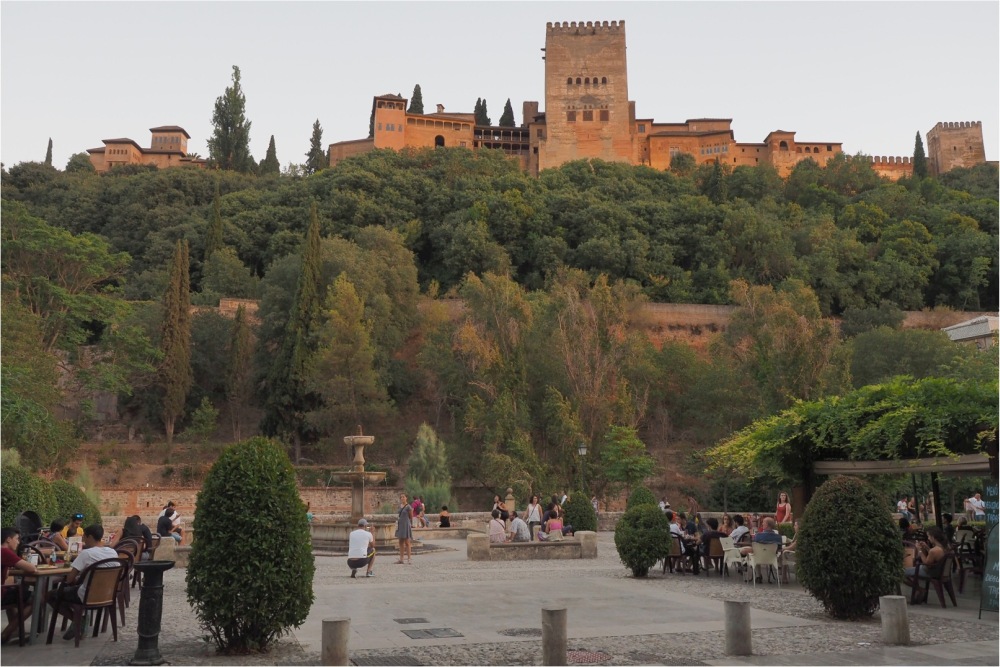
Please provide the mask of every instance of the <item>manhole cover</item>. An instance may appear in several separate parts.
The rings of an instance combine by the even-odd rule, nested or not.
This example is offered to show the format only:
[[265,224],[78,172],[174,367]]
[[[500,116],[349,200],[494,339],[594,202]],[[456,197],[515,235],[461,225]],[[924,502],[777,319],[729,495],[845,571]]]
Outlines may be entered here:
[[578,650],[567,650],[567,660],[576,663],[597,663],[610,660],[612,655],[601,652],[597,652]]
[[514,637],[538,637],[542,636],[542,630],[538,628],[513,628],[511,629],[506,629],[498,631],[499,634]]
[[428,623],[427,619],[423,618],[401,618],[399,619],[392,619],[396,622],[402,624]]
[[390,666],[420,666],[423,664],[413,657],[409,655],[399,655],[377,654],[360,657],[356,657],[352,659],[352,664],[360,666],[366,666],[370,665],[375,666],[383,665]]
[[451,628],[436,628],[438,629],[414,630],[403,630],[402,632],[412,639],[448,638],[465,636]]

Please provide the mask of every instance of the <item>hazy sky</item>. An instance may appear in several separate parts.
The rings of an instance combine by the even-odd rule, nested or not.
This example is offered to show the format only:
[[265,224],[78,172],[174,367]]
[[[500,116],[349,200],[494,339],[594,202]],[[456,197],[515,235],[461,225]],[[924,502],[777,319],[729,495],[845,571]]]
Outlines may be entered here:
[[262,158],[273,133],[281,165],[304,162],[314,119],[322,123],[324,144],[366,137],[373,94],[399,93],[408,98],[417,82],[422,87],[425,110],[472,111],[477,97],[485,98],[494,124],[510,97],[519,124],[523,100],[538,100],[544,110],[544,64],[541,58],[547,21],[625,20],[630,98],[636,102],[637,115],[665,123],[703,117],[731,117],[737,142],[758,142],[775,129],[796,131],[799,141],[842,141],[845,152],[878,155],[912,155],[915,131],[924,134],[938,121],[983,121],[987,160],[997,160],[1000,113],[1000,2],[364,2],[4,2],[0,3],[0,158],[7,165],[44,158],[48,137],[54,140],[53,164],[62,169],[71,154],[102,145],[101,139],[127,137],[148,148],[151,126],[180,125],[191,135],[189,150],[207,157],[213,104],[231,82],[231,65],[240,66],[254,157]]

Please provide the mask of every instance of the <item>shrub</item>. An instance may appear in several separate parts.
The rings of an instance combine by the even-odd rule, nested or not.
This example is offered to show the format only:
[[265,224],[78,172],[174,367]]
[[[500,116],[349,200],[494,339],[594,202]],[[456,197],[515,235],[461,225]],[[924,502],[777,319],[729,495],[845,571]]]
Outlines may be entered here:
[[635,577],[643,577],[647,575],[650,568],[669,553],[671,542],[669,523],[665,515],[656,504],[641,504],[627,509],[615,529],[615,543],[621,562],[630,569]]
[[658,507],[658,502],[652,492],[647,488],[643,486],[638,486],[632,491],[627,500],[626,509],[641,505],[654,505]]
[[571,493],[566,503],[563,507],[565,511],[565,516],[564,523],[573,526],[575,532],[582,530],[593,531],[597,531],[597,518],[592,505],[586,494],[582,491],[576,491]]
[[227,448],[211,468],[198,495],[193,525],[197,538],[192,546],[187,574],[187,597],[202,625],[211,635],[222,653],[242,653],[265,650],[282,635],[303,624],[313,602],[313,580],[315,571],[305,504],[300,499],[292,466],[286,454],[274,441],[257,437]]
[[50,484],[27,469],[17,465],[5,465],[2,472],[2,481],[0,481],[0,519],[3,527],[11,527],[15,525],[15,520],[22,512],[30,510],[37,513],[45,526],[56,516],[56,504]]
[[[453,511],[457,503],[452,502],[450,486],[433,485],[423,486],[411,478],[407,477],[405,482],[404,491],[407,495],[411,503],[419,495],[424,505],[425,513],[432,514],[437,513],[444,504],[449,506],[449,511]],[[393,513],[398,512],[398,505],[393,511]]]
[[64,480],[56,480],[51,483],[51,487],[55,502],[55,516],[66,521],[75,513],[79,512],[85,515],[84,526],[103,523],[99,508],[86,496],[85,492],[73,484]]
[[809,503],[801,519],[797,551],[797,575],[804,588],[820,601],[834,618],[853,620],[871,616],[878,607],[879,596],[893,593],[903,574],[903,553],[899,530],[888,509],[890,503],[875,488],[858,478],[839,476],[823,483]]
[[791,522],[784,523],[776,524],[776,528],[781,536],[790,538],[794,537],[794,524]]

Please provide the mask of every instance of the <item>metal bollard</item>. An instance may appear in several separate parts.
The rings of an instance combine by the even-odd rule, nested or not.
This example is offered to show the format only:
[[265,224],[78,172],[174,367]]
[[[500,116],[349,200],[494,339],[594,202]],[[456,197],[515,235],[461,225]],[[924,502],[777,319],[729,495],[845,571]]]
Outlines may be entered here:
[[879,597],[883,642],[888,645],[908,645],[910,641],[907,606],[905,596],[888,595]]
[[567,609],[563,608],[542,608],[542,665],[567,666]]
[[[166,661],[161,656],[158,645],[158,639],[161,629],[163,598],[163,573],[174,566],[174,562],[157,560],[136,563],[134,568],[142,573],[137,630],[139,638],[137,648],[129,665],[163,665]],[[109,613],[119,613],[113,606]],[[127,581],[122,585],[128,585]]]
[[350,629],[350,618],[334,618],[330,619],[323,619],[322,624],[321,655],[321,665],[338,667],[349,665],[348,644]]
[[724,604],[725,624],[725,655],[744,656],[752,655],[750,606],[749,602],[726,600]]

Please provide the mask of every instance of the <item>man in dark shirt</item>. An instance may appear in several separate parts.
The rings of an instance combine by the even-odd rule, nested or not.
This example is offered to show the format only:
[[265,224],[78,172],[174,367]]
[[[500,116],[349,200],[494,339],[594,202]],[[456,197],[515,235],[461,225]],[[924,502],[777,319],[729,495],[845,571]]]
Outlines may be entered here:
[[709,517],[705,522],[709,530],[708,530],[701,535],[701,554],[705,561],[707,566],[711,565],[708,560],[710,553],[710,545],[713,538],[718,539],[726,536],[726,534],[718,530],[718,520],[713,517]]
[[158,518],[156,528],[158,534],[162,537],[170,537],[175,540],[173,529],[173,518],[174,510],[171,508],[166,508],[164,514]]

